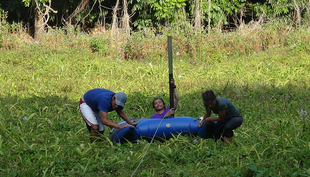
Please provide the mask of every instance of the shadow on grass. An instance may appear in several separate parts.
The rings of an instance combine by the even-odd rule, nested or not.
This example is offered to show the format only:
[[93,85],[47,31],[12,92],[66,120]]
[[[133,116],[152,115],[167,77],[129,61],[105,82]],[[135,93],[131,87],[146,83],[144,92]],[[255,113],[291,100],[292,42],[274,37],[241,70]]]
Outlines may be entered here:
[[[286,86],[277,87],[273,85],[264,85],[258,84],[251,86],[239,86],[229,83],[228,84],[211,88],[200,89],[200,91],[188,94],[185,92],[192,92],[190,91],[185,91],[180,88],[181,92],[179,102],[175,116],[187,116],[197,118],[203,116],[205,111],[202,100],[202,93],[207,90],[212,89],[217,96],[226,97],[238,108],[243,116],[255,117],[257,119],[263,119],[269,116],[277,117],[286,116],[298,116],[301,109],[309,110],[310,106],[310,98],[308,94],[309,87],[305,84],[298,86],[290,84],[284,85]],[[155,111],[152,106],[153,98],[162,97],[168,107],[169,103],[169,95],[167,90],[167,93],[151,96],[143,94],[139,92],[135,92],[128,95],[128,102],[125,108],[129,115],[135,118],[144,117],[148,117],[155,113]]]
[[[201,93],[212,88],[216,95],[228,98],[240,111],[243,116],[253,116],[258,118],[262,118],[268,116],[283,116],[294,115],[298,116],[299,111],[302,109],[309,110],[310,104],[310,98],[308,94],[309,87],[305,84],[298,86],[287,84],[286,86],[278,87],[271,85],[262,85],[258,84],[250,86],[239,86],[232,83],[227,83],[226,85],[207,88],[194,92],[186,90],[182,90],[181,86],[179,86],[180,99],[175,116],[187,116],[197,118],[203,116],[205,110],[203,106]],[[79,99],[75,100],[66,97],[52,96],[48,95],[44,97],[33,96],[28,98],[23,98],[8,95],[7,97],[0,97],[1,108],[9,110],[10,116],[17,117],[25,116],[33,114],[48,113],[48,117],[52,118],[51,114],[55,114],[59,116],[59,113],[64,113],[65,111],[71,115],[79,117],[78,105]],[[124,110],[128,116],[134,119],[145,118],[149,118],[155,111],[152,106],[152,102],[154,98],[161,97],[166,102],[166,108],[169,104],[169,93],[167,87],[167,92],[159,95],[149,95],[139,92],[127,93],[128,99]],[[115,117],[116,113],[110,112],[111,116]]]
[[[104,141],[105,145],[100,144],[96,150],[102,154],[107,150],[109,154],[100,156],[100,160],[104,159],[105,163],[101,169],[97,171],[98,162],[93,162],[88,165],[89,160],[85,160],[88,150],[81,151],[86,155],[77,155],[77,151],[84,148],[80,145],[88,142],[88,132],[78,110],[78,100],[63,98],[56,96],[46,96],[44,97],[32,96],[28,98],[23,98],[15,96],[9,96],[5,97],[0,97],[0,113],[2,118],[0,122],[7,130],[0,128],[0,134],[2,137],[2,146],[9,152],[5,159],[10,159],[7,161],[3,161],[3,165],[8,164],[3,174],[14,174],[27,174],[34,175],[34,173],[42,174],[47,164],[53,161],[56,174],[71,174],[78,175],[73,171],[69,171],[75,168],[80,171],[80,167],[75,167],[73,164],[81,164],[85,166],[89,165],[91,170],[95,169],[99,174],[104,169],[111,174],[117,173],[113,169],[123,169],[124,162],[117,166],[120,157],[124,156],[124,150],[133,149],[137,151],[146,146],[131,147],[131,145],[126,146],[121,149],[117,146],[108,146],[108,140]],[[304,137],[299,133],[300,129],[289,126],[279,126],[275,122],[283,121],[284,123],[296,118],[300,120],[299,110],[302,109],[309,110],[310,102],[310,98],[308,94],[309,87],[305,84],[300,86],[288,85],[282,87],[268,86],[258,84],[253,86],[239,86],[231,84],[224,86],[220,86],[212,88],[207,88],[194,92],[183,90],[180,86],[181,93],[179,106],[175,116],[188,116],[196,118],[202,116],[204,112],[201,95],[206,89],[212,89],[216,95],[226,97],[234,103],[245,119],[243,126],[248,127],[241,129],[243,137],[239,144],[243,144],[246,149],[231,148],[227,156],[231,156],[230,152],[236,149],[240,150],[245,160],[252,159],[256,160],[254,151],[248,150],[254,148],[259,152],[261,160],[257,159],[257,167],[263,168],[264,161],[269,161],[271,165],[280,166],[285,163],[290,165],[293,156],[302,168],[306,168],[309,164],[306,160],[309,156],[306,144],[309,140],[308,135]],[[155,112],[152,107],[151,102],[156,97],[161,97],[165,100],[167,105],[169,105],[169,94],[149,95],[138,92],[128,93],[128,100],[125,109],[129,117],[136,119],[148,117]],[[114,154],[118,152],[122,153],[119,157],[111,160],[109,155]],[[108,117],[115,121],[120,120],[113,117],[117,114],[113,113]],[[286,137],[282,136],[282,131],[289,135]],[[28,122],[23,120],[24,116],[28,118]],[[226,155],[221,147],[220,153]],[[22,158],[24,163],[21,163],[17,160]],[[283,151],[283,147],[290,150]],[[16,131],[19,126],[21,131]],[[187,156],[186,160],[193,157]],[[13,166],[18,163],[18,168]],[[128,163],[128,159],[122,161]],[[33,119],[37,119],[37,121],[30,121]],[[132,160],[131,163],[138,163]],[[84,135],[79,135],[82,131]],[[62,143],[57,144],[58,140]],[[278,164],[279,160],[282,164]],[[179,153],[183,155],[186,153]]]

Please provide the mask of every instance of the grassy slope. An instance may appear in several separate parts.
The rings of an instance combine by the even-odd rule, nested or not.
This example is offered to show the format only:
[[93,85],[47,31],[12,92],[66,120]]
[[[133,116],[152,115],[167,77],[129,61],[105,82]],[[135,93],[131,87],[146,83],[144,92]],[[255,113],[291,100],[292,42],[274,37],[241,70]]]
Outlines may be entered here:
[[[92,88],[101,87],[127,93],[129,98],[125,110],[129,116],[135,119],[148,117],[154,112],[151,105],[152,98],[160,96],[168,102],[167,78],[168,74],[168,64],[165,58],[154,58],[143,61],[122,61],[102,57],[83,49],[61,50],[37,48],[14,51],[0,50],[1,69],[0,78],[0,143],[1,165],[0,174],[10,176],[18,175],[23,176],[45,175],[50,176],[58,175],[91,176],[104,174],[108,176],[129,176],[137,166],[147,147],[147,142],[143,141],[139,144],[112,145],[108,138],[99,144],[89,144],[86,129],[77,109],[78,100],[83,93]],[[204,114],[201,98],[201,93],[207,89],[213,89],[217,95],[229,98],[240,110],[245,119],[244,124],[236,132],[234,145],[227,146],[200,139],[198,144],[192,145],[195,138],[181,137],[162,143],[153,143],[136,175],[141,176],[250,176],[263,174],[263,176],[279,176],[310,175],[309,168],[309,122],[301,121],[299,113],[301,108],[309,110],[310,100],[308,96],[309,90],[310,58],[308,53],[295,46],[290,48],[272,49],[263,53],[257,53],[247,57],[229,55],[219,56],[216,61],[201,61],[191,62],[184,56],[174,56],[174,74],[180,97],[180,102],[176,116],[189,116],[197,118]],[[115,121],[121,120],[112,112],[109,118]],[[23,117],[27,117],[29,121],[23,121]],[[109,133],[105,131],[106,138]]]

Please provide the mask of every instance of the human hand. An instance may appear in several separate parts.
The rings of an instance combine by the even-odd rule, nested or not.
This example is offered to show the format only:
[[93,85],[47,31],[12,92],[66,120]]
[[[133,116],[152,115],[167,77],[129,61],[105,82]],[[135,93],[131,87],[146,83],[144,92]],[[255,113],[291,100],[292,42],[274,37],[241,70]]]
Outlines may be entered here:
[[203,127],[203,123],[201,122],[199,122],[198,125],[199,128],[202,128]]
[[171,115],[175,113],[175,108],[171,108],[166,115],[167,116]]
[[132,122],[131,125],[135,126],[140,123],[138,122]]
[[172,115],[174,115],[175,111],[175,108],[171,108],[166,114],[163,118],[172,118],[171,114]]
[[175,83],[173,77],[170,81],[171,84],[174,85],[175,85]]
[[130,126],[133,127],[132,125],[128,124],[124,125],[120,125],[120,128],[118,129],[123,129]]

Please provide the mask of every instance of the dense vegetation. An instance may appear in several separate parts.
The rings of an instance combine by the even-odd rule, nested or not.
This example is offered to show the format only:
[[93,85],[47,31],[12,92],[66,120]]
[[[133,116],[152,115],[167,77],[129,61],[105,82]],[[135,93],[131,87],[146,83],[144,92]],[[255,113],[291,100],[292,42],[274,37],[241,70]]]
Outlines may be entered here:
[[[149,117],[154,111],[150,103],[154,97],[162,97],[168,103],[168,81],[167,34],[172,33],[173,43],[174,74],[180,97],[179,106],[175,116],[189,116],[197,118],[205,114],[200,94],[207,89],[213,89],[218,96],[228,97],[239,109],[244,118],[244,124],[236,130],[233,144],[228,145],[194,137],[178,136],[164,143],[158,142],[151,144],[141,165],[136,171],[135,176],[310,176],[310,170],[310,129],[308,112],[310,108],[309,88],[310,76],[310,31],[307,25],[295,26],[286,19],[254,21],[231,32],[224,33],[217,29],[197,31],[188,21],[180,19],[175,21],[168,26],[161,26],[157,29],[147,28],[133,32],[107,30],[89,34],[81,31],[73,25],[68,24],[61,28],[50,28],[47,33],[41,33],[34,39],[28,35],[21,23],[8,23],[5,16],[1,16],[0,25],[0,158],[0,176],[129,176],[133,174],[149,146],[148,142],[142,140],[138,143],[114,144],[109,140],[109,130],[107,126],[102,138],[103,142],[91,144],[88,138],[88,133],[77,108],[79,99],[84,92],[92,88],[102,87],[115,91],[124,91],[129,97],[125,109],[126,113],[135,120]],[[113,111],[108,118],[116,122],[121,120]]]
[[111,1],[97,0],[11,0],[9,1],[0,2],[0,14],[7,16],[7,20],[10,24],[17,23],[22,23],[25,28],[32,36],[36,37],[36,33],[47,32],[56,27],[65,27],[72,24],[75,28],[80,28],[84,31],[89,32],[91,28],[96,26],[103,29],[111,29],[115,30],[119,28],[126,31],[130,30],[142,30],[145,28],[154,28],[160,33],[162,26],[170,26],[181,21],[186,21],[190,26],[194,26],[196,30],[210,31],[213,28],[223,29],[227,30],[242,26],[253,21],[268,21],[280,18],[284,19],[290,26],[298,27],[302,25],[310,25],[310,2],[306,0],[211,0],[204,1],[200,0],[135,0],[113,0]]

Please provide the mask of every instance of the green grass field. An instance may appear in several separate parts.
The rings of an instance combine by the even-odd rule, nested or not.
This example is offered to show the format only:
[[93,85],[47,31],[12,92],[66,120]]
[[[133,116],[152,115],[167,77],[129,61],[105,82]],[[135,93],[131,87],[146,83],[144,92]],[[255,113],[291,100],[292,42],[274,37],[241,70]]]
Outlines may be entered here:
[[[142,140],[140,143],[114,144],[109,140],[109,127],[105,130],[103,142],[91,144],[88,138],[88,132],[78,110],[78,99],[89,89],[101,87],[116,91],[124,91],[129,97],[125,108],[127,115],[135,120],[148,117],[154,113],[151,103],[154,97],[162,97],[169,103],[168,76],[168,60],[166,56],[157,55],[141,60],[125,60],[101,55],[86,48],[48,48],[38,45],[33,46],[16,49],[0,49],[0,168],[0,176],[131,176],[147,149],[148,142]],[[309,118],[301,119],[300,110],[310,111],[309,85],[310,81],[310,56],[309,47],[297,43],[283,47],[276,47],[260,52],[254,52],[248,55],[229,54],[213,54],[212,58],[200,60],[192,60],[189,55],[176,55],[177,49],[173,49],[174,77],[180,97],[179,106],[175,116],[188,116],[196,118],[203,116],[204,112],[201,95],[206,89],[212,89],[217,95],[230,99],[241,112],[244,119],[243,125],[235,131],[234,143],[227,146],[197,137],[185,137],[179,136],[164,143],[156,142],[152,144],[135,176],[258,176],[310,176],[310,133]],[[117,122],[121,120],[115,112],[110,112],[109,119]],[[192,143],[196,138],[197,144]]]

